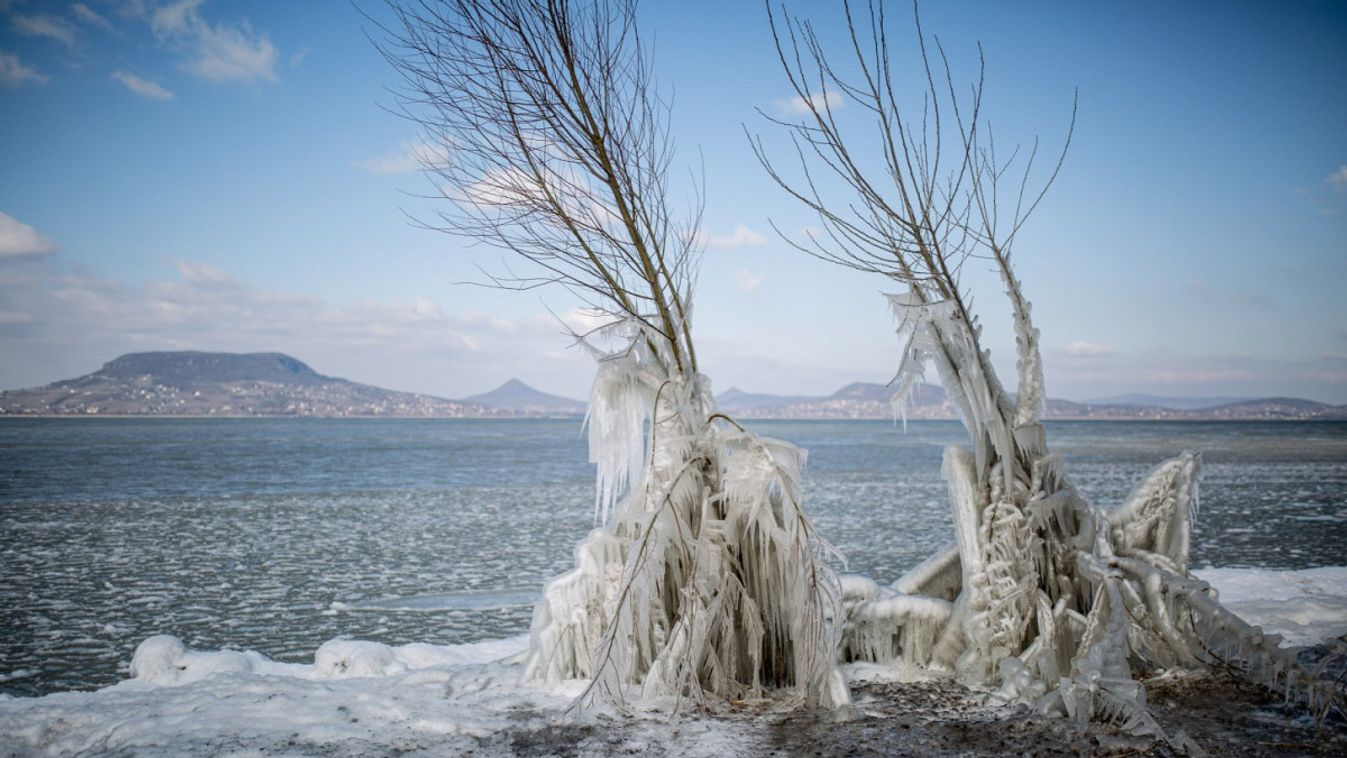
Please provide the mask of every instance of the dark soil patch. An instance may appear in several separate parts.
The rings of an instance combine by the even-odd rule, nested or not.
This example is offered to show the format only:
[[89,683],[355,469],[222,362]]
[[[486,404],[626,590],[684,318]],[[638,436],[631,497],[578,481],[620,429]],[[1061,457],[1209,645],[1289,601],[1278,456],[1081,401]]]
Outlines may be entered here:
[[[836,714],[802,713],[781,717],[772,727],[772,748],[784,755],[821,756],[993,756],[1016,755],[1167,756],[1181,753],[1163,742],[1120,734],[1104,725],[1092,725],[1085,734],[1077,734],[1071,721],[1041,716],[1025,706],[995,705],[989,698],[948,680],[915,684],[863,684],[853,689],[854,707]],[[1199,675],[1148,682],[1149,710],[1172,738],[1183,734],[1212,756],[1257,756],[1347,755],[1347,731],[1340,719],[1317,726],[1302,705],[1290,704],[1267,690],[1227,675]]]
[[[1069,720],[1042,716],[1026,706],[1010,706],[947,679],[910,684],[860,683],[852,685],[853,704],[834,711],[773,712],[744,707],[640,718],[524,726],[482,738],[471,755],[562,756],[632,755],[651,756],[817,756],[821,758],[876,756],[1166,756],[1185,754],[1172,744],[1190,744],[1212,756],[1264,756],[1347,755],[1347,724],[1340,711],[1319,725],[1304,707],[1227,672],[1155,679],[1146,683],[1150,712],[1175,743],[1121,734],[1106,725],[1094,724],[1082,735]],[[1302,663],[1312,668],[1329,653],[1324,647],[1303,652]],[[1333,680],[1347,663],[1334,658],[1320,675]]]

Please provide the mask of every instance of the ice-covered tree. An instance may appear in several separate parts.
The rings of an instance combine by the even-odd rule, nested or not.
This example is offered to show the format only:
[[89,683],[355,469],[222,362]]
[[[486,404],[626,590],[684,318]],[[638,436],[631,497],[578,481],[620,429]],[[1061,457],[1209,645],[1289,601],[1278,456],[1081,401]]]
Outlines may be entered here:
[[[848,615],[842,653],[850,659],[906,663],[951,673],[969,685],[998,688],[1007,697],[1086,722],[1092,718],[1116,722],[1133,732],[1161,733],[1148,711],[1139,677],[1164,669],[1233,665],[1260,682],[1304,697],[1317,708],[1332,695],[1331,687],[1309,675],[1272,639],[1220,606],[1214,591],[1188,573],[1190,523],[1198,502],[1199,455],[1188,453],[1160,465],[1126,502],[1110,510],[1094,507],[1070,482],[1060,457],[1050,453],[1040,416],[1045,396],[1039,336],[1011,257],[1018,235],[1062,167],[1071,128],[1059,153],[1036,171],[1039,143],[999,153],[983,108],[982,59],[970,86],[959,83],[943,47],[925,35],[915,14],[914,71],[896,65],[891,25],[883,0],[841,3],[847,30],[840,54],[829,51],[811,23],[769,3],[768,12],[782,68],[805,113],[797,120],[767,116],[790,133],[795,150],[789,161],[772,156],[760,137],[753,144],[770,177],[817,216],[820,229],[792,243],[818,258],[887,278],[899,291],[890,297],[903,347],[896,400],[898,404],[932,365],[969,433],[971,448],[951,446],[943,458],[954,524],[954,544],[886,587],[861,577],[844,578]],[[989,266],[999,277],[1009,302],[1017,357],[1016,393],[1007,392],[993,369],[963,272],[971,265]]]
[[834,663],[841,595],[838,579],[823,558],[826,550],[801,508],[802,451],[786,443],[752,435],[715,410],[710,383],[699,371],[691,324],[691,299],[697,264],[699,205],[680,217],[670,199],[672,147],[667,130],[668,105],[656,88],[632,0],[409,0],[393,4],[397,24],[386,32],[383,52],[404,78],[404,110],[441,149],[423,151],[421,159],[444,201],[434,227],[514,253],[528,268],[491,278],[502,288],[557,287],[571,292],[602,325],[574,338],[593,353],[598,365],[587,418],[591,460],[597,465],[596,528],[576,549],[576,568],[549,583],[535,611],[526,676],[548,680],[591,678],[587,696],[621,701],[631,693],[740,699],[776,695],[789,702],[836,703],[847,697]]

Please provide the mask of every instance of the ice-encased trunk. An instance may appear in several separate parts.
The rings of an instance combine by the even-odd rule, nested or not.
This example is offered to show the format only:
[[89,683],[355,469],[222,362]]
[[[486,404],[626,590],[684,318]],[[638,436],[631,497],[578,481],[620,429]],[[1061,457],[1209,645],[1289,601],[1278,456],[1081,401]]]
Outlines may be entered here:
[[598,516],[606,521],[577,547],[576,568],[550,582],[535,610],[526,676],[549,681],[591,678],[585,697],[621,702],[634,690],[642,696],[712,696],[736,700],[785,693],[784,701],[835,706],[848,698],[835,664],[841,592],[837,577],[822,555],[829,547],[816,536],[801,507],[800,475],[805,453],[790,444],[753,435],[715,412],[707,379],[670,371],[645,349],[647,334],[639,332],[622,351],[601,356],[589,416],[591,460],[598,464]]

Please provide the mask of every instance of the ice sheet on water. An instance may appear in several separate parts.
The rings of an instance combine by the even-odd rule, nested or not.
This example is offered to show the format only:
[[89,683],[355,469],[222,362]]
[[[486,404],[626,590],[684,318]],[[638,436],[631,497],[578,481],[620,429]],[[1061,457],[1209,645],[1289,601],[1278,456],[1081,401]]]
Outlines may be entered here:
[[393,611],[440,612],[452,610],[475,610],[508,609],[524,607],[531,608],[541,595],[539,589],[518,589],[520,590],[477,591],[396,597],[376,598],[349,604],[335,601],[331,605],[332,609],[340,611]]
[[545,581],[564,567],[572,544],[586,531],[593,495],[586,483],[540,487],[483,487],[448,491],[270,495],[247,498],[186,498],[94,503],[6,503],[0,539],[0,627],[15,632],[0,636],[0,670],[25,669],[37,675],[0,681],[3,691],[25,695],[111,684],[125,670],[137,642],[155,634],[169,632],[195,648],[249,647],[279,661],[303,661],[319,643],[338,636],[364,637],[395,645],[418,640],[453,643],[509,636],[527,630],[533,602]]

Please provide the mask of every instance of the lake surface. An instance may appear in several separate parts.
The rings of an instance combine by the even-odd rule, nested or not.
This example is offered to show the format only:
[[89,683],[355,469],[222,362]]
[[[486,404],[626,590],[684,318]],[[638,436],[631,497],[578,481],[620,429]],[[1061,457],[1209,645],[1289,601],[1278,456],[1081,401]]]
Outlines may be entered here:
[[[528,629],[533,599],[548,578],[571,567],[573,546],[593,526],[593,470],[576,420],[0,419],[0,692],[22,696],[107,685],[123,678],[136,644],[155,633],[175,634],[194,648],[254,649],[278,660],[309,661],[320,643],[336,637],[447,644],[508,636]],[[1065,455],[1071,479],[1097,505],[1120,502],[1152,467],[1183,450],[1203,450],[1206,474],[1193,546],[1194,566],[1296,568],[1347,564],[1347,422],[1049,422],[1049,446]],[[806,504],[822,535],[848,555],[848,570],[888,581],[953,539],[940,464],[943,446],[966,441],[958,422],[915,421],[906,428],[877,421],[757,421],[750,428],[807,447]]]

